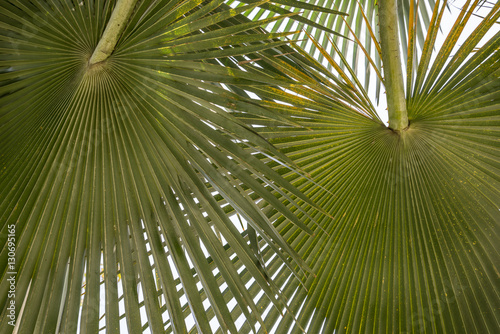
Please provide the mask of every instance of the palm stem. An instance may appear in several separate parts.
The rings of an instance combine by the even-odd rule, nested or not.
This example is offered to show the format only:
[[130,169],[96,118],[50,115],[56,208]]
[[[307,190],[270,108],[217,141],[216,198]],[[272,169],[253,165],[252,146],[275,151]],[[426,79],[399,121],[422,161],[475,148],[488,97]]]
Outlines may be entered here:
[[399,131],[403,130],[408,127],[408,119],[406,105],[406,100],[404,90],[398,31],[397,4],[397,0],[379,0],[379,18],[382,58],[384,70],[384,82],[386,90],[389,121],[389,127],[394,130]]
[[118,0],[113,11],[105,30],[100,40],[89,61],[90,66],[105,60],[109,57],[114,50],[119,37],[123,31],[128,20],[136,4],[137,0]]

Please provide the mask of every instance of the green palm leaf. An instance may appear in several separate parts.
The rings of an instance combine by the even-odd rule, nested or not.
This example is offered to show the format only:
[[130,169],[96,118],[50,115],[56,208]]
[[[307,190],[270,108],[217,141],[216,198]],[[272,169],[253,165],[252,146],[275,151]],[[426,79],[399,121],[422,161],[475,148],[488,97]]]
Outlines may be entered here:
[[[398,132],[383,126],[368,94],[370,71],[363,68],[371,62],[378,78],[383,71],[376,50],[376,9],[371,2],[349,2],[312,4],[286,1],[248,2],[232,10],[220,1],[177,1],[138,2],[109,60],[88,67],[88,62],[109,20],[115,3],[104,1],[76,2],[64,1],[28,2],[11,0],[0,3],[1,122],[0,217],[2,323],[9,321],[10,280],[14,274],[18,326],[21,333],[118,331],[125,325],[129,332],[264,332],[321,333],[346,332],[464,332],[495,333],[500,328],[499,227],[499,85],[499,33],[483,45],[478,44],[487,31],[493,31],[500,15],[500,5],[494,5],[477,30],[458,48],[457,40],[479,0],[465,9],[440,50],[433,50],[446,4],[438,3],[431,14],[424,2],[404,2],[399,14],[402,42],[408,41],[406,103],[410,127]],[[352,14],[344,20],[332,16],[325,31],[358,37],[356,44],[306,28],[307,42],[292,41],[292,47],[285,46],[287,33],[267,32],[259,28],[277,21],[289,32],[291,19],[318,29],[339,9]],[[242,233],[227,216],[235,212],[247,222]],[[11,267],[10,243],[15,243],[15,264]],[[254,11],[254,23],[239,14]],[[0,333],[13,331],[14,326],[1,326]],[[294,16],[295,6],[306,12]],[[311,57],[312,51],[328,68]],[[282,15],[268,16],[266,9]]]
[[[375,84],[377,103],[380,96],[382,79],[377,76],[377,72],[382,72],[382,65],[380,55],[379,26],[378,5],[376,0],[359,0],[355,1],[331,0],[320,0],[316,1],[301,1],[302,5],[277,2],[273,5],[280,6],[285,11],[301,13],[302,21],[283,19],[268,25],[267,29],[272,32],[285,31],[301,28],[302,32],[297,37],[300,41],[298,45],[325,65],[329,70],[333,69],[331,64],[324,59],[323,48],[332,58],[339,52],[346,56],[347,62],[357,76],[363,77],[363,85],[367,91]],[[399,1],[398,12],[399,21],[394,23],[400,27],[400,38],[403,45],[407,45],[408,37],[415,21],[422,22],[416,26],[416,44],[421,48],[425,40],[426,28],[430,22],[435,1],[420,1],[406,0]],[[267,11],[263,8],[259,10],[248,11],[246,15],[254,19],[260,19],[273,16],[275,11]],[[320,6],[332,10],[337,10],[348,15],[338,15],[325,11],[317,11],[305,6],[306,4]],[[232,6],[243,5],[249,1],[228,1]],[[404,47],[401,52],[406,59],[407,51]],[[317,43],[312,43],[308,36],[313,36]],[[338,51],[333,47],[331,41],[338,45]],[[345,70],[345,66],[343,63],[339,65]]]
[[[138,3],[110,59],[92,65],[88,62],[110,18],[114,5],[107,1],[72,2],[68,1],[27,2],[11,1],[1,3],[1,64],[2,68],[1,105],[2,143],[0,219],[0,243],[2,324],[9,319],[10,284],[8,278],[15,276],[16,309],[21,333],[80,332],[97,333],[103,325],[108,332],[117,332],[125,320],[130,333],[137,333],[148,327],[155,334],[168,328],[180,333],[189,330],[184,318],[192,316],[198,332],[209,333],[214,325],[235,334],[237,329],[225,298],[234,298],[251,328],[264,325],[261,315],[231,259],[235,256],[256,283],[280,309],[286,306],[281,293],[268,277],[255,242],[257,234],[286,266],[292,268],[299,280],[304,278],[305,263],[283,239],[246,190],[269,203],[301,228],[311,230],[276,197],[312,204],[308,199],[254,155],[260,153],[291,163],[288,159],[253,130],[227,113],[228,108],[286,121],[248,98],[239,97],[222,87],[294,86],[297,82],[258,72],[251,63],[239,67],[233,57],[252,55],[284,44],[278,38],[289,33],[265,33],[260,27],[282,17],[252,22],[236,19],[240,13],[263,3],[257,3],[235,10],[216,1],[163,1]],[[249,239],[240,233],[226,214],[234,209],[247,221],[254,235]],[[12,234],[15,240],[15,263],[11,268],[8,241]],[[11,332],[14,327],[2,325],[0,332]],[[233,67],[221,66],[221,62],[232,63]]]
[[[312,214],[326,232],[311,238],[284,221],[276,224],[282,234],[308,262],[316,275],[307,279],[305,291],[295,281],[288,281],[291,272],[272,260],[272,253],[263,256],[284,294],[291,296],[290,309],[307,333],[409,332],[464,333],[496,333],[500,327],[499,223],[500,217],[498,204],[500,200],[499,99],[500,33],[496,33],[482,46],[477,47],[485,33],[494,29],[500,15],[500,4],[494,5],[478,27],[453,54],[461,30],[453,30],[433,61],[430,56],[435,42],[432,34],[440,26],[439,15],[444,5],[438,3],[422,55],[409,77],[407,106],[410,125],[406,131],[396,132],[386,127],[375,117],[363,94],[357,94],[362,88],[345,72],[332,75],[343,79],[318,85],[320,78],[329,78],[330,72],[319,65],[310,69],[309,91],[302,91],[304,98],[296,96],[294,105],[303,109],[288,107],[289,117],[301,124],[302,128],[278,127],[256,117],[241,117],[249,124],[259,125],[258,130],[313,177],[314,184],[278,166],[278,170],[332,215]],[[269,327],[276,326],[276,332],[301,332],[289,314],[282,316],[271,309],[266,319]],[[460,26],[474,10],[475,4],[466,8],[455,26]],[[279,213],[267,206],[270,218],[279,217]],[[270,302],[264,297],[258,307],[266,308]],[[281,101],[293,103],[283,92]],[[349,103],[341,93],[350,92]],[[333,67],[341,71],[341,67],[330,59]],[[281,99],[277,93],[268,98]]]

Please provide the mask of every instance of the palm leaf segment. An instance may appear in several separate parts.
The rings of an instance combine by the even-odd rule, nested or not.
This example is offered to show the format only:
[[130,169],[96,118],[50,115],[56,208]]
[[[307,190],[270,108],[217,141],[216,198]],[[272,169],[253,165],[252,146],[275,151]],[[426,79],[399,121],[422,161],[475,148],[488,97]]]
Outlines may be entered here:
[[[375,117],[360,83],[353,80],[347,64],[345,74],[333,58],[328,59],[338,72],[333,76],[318,64],[316,68],[309,68],[310,88],[299,91],[300,96],[268,94],[268,98],[294,104],[302,108],[285,107],[288,115],[304,128],[277,127],[262,119],[246,117],[245,122],[260,125],[259,131],[309,173],[315,182],[309,182],[278,166],[278,170],[329,212],[333,218],[319,214],[314,216],[326,232],[311,238],[284,221],[277,224],[282,234],[310,264],[317,277],[309,277],[304,291],[296,282],[288,281],[289,270],[272,261],[269,265],[286,295],[292,296],[289,307],[307,333],[406,333],[496,333],[500,327],[500,258],[499,254],[500,152],[498,143],[500,94],[500,34],[493,29],[500,16],[500,4],[495,4],[475,31],[458,48],[457,39],[478,2],[466,6],[435,58],[431,57],[445,4],[440,3],[435,7],[422,53],[417,63],[408,62],[409,74],[406,87],[410,128],[398,134],[387,128]],[[288,314],[283,317],[272,309],[267,318],[278,332],[301,333]],[[493,31],[493,37],[479,48],[475,48],[487,31]],[[287,73],[294,78],[299,74],[291,70]],[[270,208],[269,215],[279,215]],[[268,305],[262,300],[261,307]]]
[[[237,332],[231,312],[242,312],[252,328],[263,321],[232,260],[239,261],[255,282],[280,308],[285,309],[279,291],[266,277],[257,247],[251,248],[224,212],[236,209],[258,236],[268,241],[267,246],[289,267],[291,260],[305,269],[303,262],[277,232],[249,195],[262,198],[303,228],[310,230],[275,197],[292,195],[304,202],[310,202],[279,175],[253,155],[258,152],[280,159],[287,159],[247,126],[227,114],[227,107],[285,120],[248,100],[239,99],[222,86],[291,85],[290,79],[283,81],[251,69],[254,65],[226,67],[220,63],[234,63],[232,56],[247,54],[258,56],[256,52],[284,44],[276,38],[285,34],[267,34],[258,28],[276,19],[272,18],[255,23],[236,19],[238,14],[261,3],[234,10],[217,1],[175,1],[139,2],[112,56],[107,61],[88,67],[88,61],[111,15],[113,1],[49,1],[45,2],[5,1],[1,3],[1,48],[2,84],[0,91],[2,109],[0,141],[2,145],[0,219],[1,224],[0,293],[3,323],[8,313],[9,272],[16,271],[16,303],[21,333],[80,332],[97,333],[101,325],[111,332],[117,332],[123,319],[131,333],[140,333],[147,326],[156,334],[167,328],[176,332],[187,332],[185,317],[192,313],[198,332],[209,333],[214,324],[231,333]],[[7,237],[14,227],[16,248],[15,267],[10,270]],[[232,298],[239,305],[231,311],[226,304]],[[2,325],[1,332],[12,331],[12,327]],[[206,313],[205,297],[212,307]]]
[[[332,64],[325,60],[322,49],[332,55],[336,54],[335,47],[346,56],[346,61],[356,75],[363,78],[362,83],[366,91],[375,87],[377,103],[381,92],[382,77],[376,75],[383,72],[378,38],[379,34],[379,21],[377,0],[327,0],[301,1],[301,4],[293,3],[281,0],[273,2],[271,6],[279,6],[282,14],[291,12],[300,13],[300,20],[293,20],[286,18],[271,23],[265,28],[272,32],[288,31],[302,29],[296,37],[299,41],[297,45],[324,64],[329,70],[333,70]],[[398,5],[398,22],[393,22],[399,26],[400,36],[403,45],[407,45],[409,32],[412,27],[411,17],[418,11],[418,19],[423,23],[415,27],[416,45],[421,48],[424,44],[426,29],[430,22],[435,1],[431,0],[425,1],[399,0]],[[274,12],[262,7],[243,13],[254,20],[272,17]],[[232,0],[226,2],[235,7],[249,3],[249,1]],[[314,10],[314,6],[330,9],[332,12]],[[344,63],[340,62],[339,66],[345,71],[347,70]],[[404,58],[407,58],[407,51],[404,47],[402,51]],[[313,43],[307,36],[313,36],[317,43]],[[336,15],[335,11],[339,11],[348,15]]]

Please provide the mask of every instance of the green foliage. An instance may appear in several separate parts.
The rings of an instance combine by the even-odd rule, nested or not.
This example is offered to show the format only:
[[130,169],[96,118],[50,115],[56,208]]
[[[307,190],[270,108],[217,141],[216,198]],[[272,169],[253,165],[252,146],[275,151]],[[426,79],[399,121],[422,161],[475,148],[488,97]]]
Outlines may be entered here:
[[[114,1],[6,1],[0,2],[0,127],[0,302],[1,334],[14,332],[9,324],[10,276],[15,276],[15,304],[20,333],[118,332],[125,327],[131,332],[264,333],[273,329],[277,333],[441,332],[496,333],[500,327],[499,225],[500,181],[500,93],[500,33],[479,45],[486,32],[493,31],[500,16],[500,3],[493,6],[478,28],[458,46],[459,35],[479,2],[468,3],[440,50],[434,45],[447,3],[401,1],[399,25],[406,68],[405,91],[410,128],[397,133],[383,125],[368,94],[370,74],[381,91],[383,69],[378,51],[377,8],[372,1],[329,1],[312,4],[298,1],[244,1],[233,9],[221,1],[139,1],[110,58],[90,67],[88,62],[110,18]],[[294,20],[305,27],[308,42],[289,40]],[[243,219],[241,230],[230,218],[236,214]],[[15,242],[14,268],[8,244]],[[278,21],[270,33],[260,28]]]
[[[101,63],[89,65],[88,61],[111,15],[112,5],[109,1],[71,2],[2,2],[2,63],[4,67],[2,93],[2,159],[1,244],[7,246],[7,227],[15,224],[17,313],[26,302],[20,330],[24,332],[73,332],[79,327],[82,332],[98,333],[100,316],[105,313],[105,328],[119,328],[120,315],[125,311],[128,329],[137,334],[146,323],[155,333],[172,326],[179,332],[188,331],[183,319],[191,312],[201,333],[210,332],[210,323],[202,300],[207,299],[222,329],[238,332],[224,298],[234,298],[250,323],[263,325],[260,314],[230,258],[236,256],[263,291],[281,308],[284,304],[279,291],[267,277],[257,249],[252,250],[221,207],[229,203],[268,244],[287,266],[298,265],[307,271],[303,262],[279,234],[242,187],[271,203],[296,224],[308,230],[276,197],[293,195],[305,202],[311,202],[253,154],[260,153],[290,161],[259,135],[226,112],[230,107],[276,118],[271,112],[225,89],[221,85],[257,86],[290,85],[292,81],[256,73],[252,64],[242,67],[221,66],[218,56],[230,62],[234,56],[254,53],[284,44],[273,39],[286,34],[269,34],[258,28],[274,19],[253,22],[236,19],[241,12],[256,5],[234,11],[220,1],[200,2],[142,2],[138,4],[111,57]],[[1,305],[8,304],[8,247],[1,247]],[[221,292],[219,286],[223,280],[228,287]],[[187,298],[187,303],[179,301],[178,294]],[[144,305],[147,321],[140,316]],[[226,200],[218,204],[215,194]],[[11,326],[2,326],[2,331],[13,330]]]

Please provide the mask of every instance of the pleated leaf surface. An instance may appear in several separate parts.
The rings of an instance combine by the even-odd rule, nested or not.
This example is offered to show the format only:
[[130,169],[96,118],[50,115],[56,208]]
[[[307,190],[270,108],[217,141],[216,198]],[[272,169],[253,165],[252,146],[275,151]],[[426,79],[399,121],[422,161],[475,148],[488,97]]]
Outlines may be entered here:
[[[263,255],[277,283],[290,298],[289,307],[307,333],[493,333],[500,331],[500,190],[500,75],[500,34],[496,23],[500,15],[500,4],[495,4],[488,10],[479,26],[458,45],[462,29],[452,28],[441,48],[436,48],[434,35],[440,27],[439,14],[430,24],[422,53],[406,81],[409,128],[399,133],[393,132],[377,118],[360,81],[350,80],[350,67],[345,63],[345,73],[334,59],[330,59],[334,74],[318,65],[300,76],[309,78],[308,87],[289,95],[285,92],[268,93],[270,103],[283,104],[283,113],[304,127],[275,126],[264,119],[240,115],[249,124],[259,125],[258,130],[312,177],[313,183],[276,165],[278,170],[330,214],[312,213],[321,226],[310,225],[317,236],[308,236],[284,221],[276,223],[282,234],[306,260],[316,276],[307,277],[306,290],[290,279],[290,270],[280,266],[271,253]],[[283,316],[271,309],[266,319],[279,333],[300,333],[301,329],[288,314]],[[472,13],[473,4],[468,4],[454,26],[461,27]],[[278,217],[279,213],[267,206],[269,216]],[[493,37],[478,44],[489,30]],[[299,73],[289,68],[288,76],[298,77]],[[446,4],[440,3],[434,12],[440,13]],[[259,305],[265,308],[270,304],[263,298]],[[290,56],[290,62],[299,62],[299,56]],[[267,58],[270,64],[281,60]],[[306,58],[307,52],[296,49]]]
[[[280,17],[254,22],[237,19],[240,13],[260,3],[234,10],[219,1],[139,1],[111,57],[104,62],[89,66],[88,61],[104,30],[115,5],[114,1],[12,1],[0,3],[1,130],[0,199],[0,264],[1,333],[11,333],[15,327],[8,326],[10,277],[15,276],[16,311],[20,333],[98,333],[101,329],[113,334],[126,327],[130,333],[166,331],[210,333],[216,330],[237,333],[235,312],[243,313],[243,320],[254,330],[265,328],[261,314],[233,262],[239,261],[258,286],[282,312],[286,312],[283,296],[270,279],[255,242],[258,235],[286,267],[293,268],[297,281],[303,280],[307,266],[277,231],[253,199],[263,199],[311,234],[310,229],[277,198],[304,202],[313,204],[287,181],[254,156],[259,153],[293,164],[251,128],[226,112],[231,109],[289,122],[251,100],[229,92],[224,85],[245,91],[245,87],[294,86],[297,82],[251,69],[255,64],[238,65],[234,57],[249,54],[254,58],[267,49],[282,46],[281,34],[267,33],[259,27]],[[226,214],[235,211],[249,223],[253,237],[243,236]],[[13,264],[9,250],[12,235],[16,250]],[[227,306],[232,299],[237,306]]]

